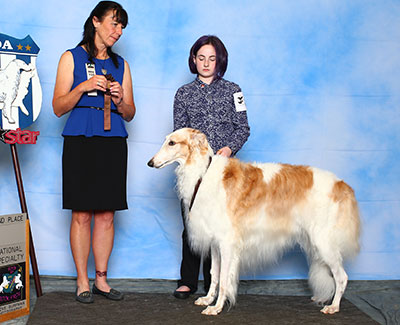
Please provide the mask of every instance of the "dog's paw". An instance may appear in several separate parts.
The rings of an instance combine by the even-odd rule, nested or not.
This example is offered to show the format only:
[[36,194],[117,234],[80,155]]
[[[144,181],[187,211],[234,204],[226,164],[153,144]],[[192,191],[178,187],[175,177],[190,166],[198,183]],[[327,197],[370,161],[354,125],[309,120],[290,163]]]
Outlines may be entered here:
[[195,305],[204,306],[208,306],[215,300],[213,299],[215,298],[206,296],[204,297],[199,297],[194,303]]
[[339,306],[331,305],[327,306],[326,306],[322,309],[321,310],[322,313],[327,314],[333,314],[337,312],[339,312]]
[[201,314],[208,315],[218,315],[221,311],[222,309],[215,306],[209,306],[201,312],[203,313]]

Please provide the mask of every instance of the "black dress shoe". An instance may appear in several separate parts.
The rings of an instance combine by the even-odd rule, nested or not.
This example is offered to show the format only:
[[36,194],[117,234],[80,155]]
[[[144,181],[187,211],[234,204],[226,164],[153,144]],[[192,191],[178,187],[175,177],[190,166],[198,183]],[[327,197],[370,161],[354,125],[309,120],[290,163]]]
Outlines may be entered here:
[[76,290],[76,297],[75,297],[78,302],[87,304],[92,303],[94,302],[94,298],[92,293],[89,291],[85,291],[79,294],[79,295],[77,294],[78,290],[78,287]]
[[175,290],[173,294],[177,299],[185,299],[189,298],[189,296],[193,293],[190,291],[179,291]]
[[102,291],[95,286],[95,284],[93,284],[92,291],[93,294],[98,294],[103,296],[107,298],[108,299],[118,301],[118,300],[122,300],[124,297],[123,293],[120,292],[114,289],[110,289],[110,290],[111,291],[107,292]]

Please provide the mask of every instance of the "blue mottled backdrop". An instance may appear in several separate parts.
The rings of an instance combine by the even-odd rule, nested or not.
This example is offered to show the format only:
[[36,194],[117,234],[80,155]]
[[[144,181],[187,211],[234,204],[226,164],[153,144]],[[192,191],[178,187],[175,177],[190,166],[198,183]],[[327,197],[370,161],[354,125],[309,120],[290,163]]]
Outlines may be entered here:
[[[188,52],[193,42],[202,34],[215,34],[223,40],[229,52],[229,66],[225,77],[239,84],[245,95],[252,135],[238,156],[245,161],[265,161],[309,164],[332,171],[349,183],[355,190],[361,209],[363,225],[361,254],[346,266],[351,279],[400,279],[400,273],[400,147],[400,2],[393,0],[377,1],[361,0],[345,1],[339,0],[255,1],[223,0],[186,1],[160,0],[144,1],[120,0],[129,15],[130,22],[114,49],[129,62],[132,71],[137,112],[135,119],[127,125],[129,136],[129,168],[128,180],[129,210],[117,213],[115,247],[110,261],[109,276],[121,278],[154,278],[175,279],[179,277],[182,223],[174,186],[174,165],[161,170],[149,169],[146,164],[172,129],[172,104],[176,88],[194,79],[187,67]],[[58,61],[63,51],[76,45],[80,40],[84,22],[97,1],[71,0],[67,2],[19,0],[1,1],[0,32],[20,39],[29,34],[41,49],[36,63],[43,91],[42,109],[38,120],[28,128],[40,132],[37,145],[18,145],[21,167],[40,273],[44,275],[76,275],[69,245],[70,212],[61,209],[61,174],[62,130],[68,116],[57,118],[53,113],[51,103]],[[281,263],[246,274],[242,278],[273,279],[306,278],[308,264],[299,249],[295,248],[285,255]],[[9,146],[0,142],[0,215],[20,212]],[[91,257],[90,270],[93,276],[93,261]]]

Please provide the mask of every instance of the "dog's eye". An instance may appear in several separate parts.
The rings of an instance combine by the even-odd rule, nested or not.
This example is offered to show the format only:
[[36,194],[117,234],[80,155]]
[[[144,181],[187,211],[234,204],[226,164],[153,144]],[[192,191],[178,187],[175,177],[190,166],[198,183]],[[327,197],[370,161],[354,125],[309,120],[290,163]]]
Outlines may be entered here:
[[170,146],[174,146],[176,143],[175,142],[171,140],[168,144]]

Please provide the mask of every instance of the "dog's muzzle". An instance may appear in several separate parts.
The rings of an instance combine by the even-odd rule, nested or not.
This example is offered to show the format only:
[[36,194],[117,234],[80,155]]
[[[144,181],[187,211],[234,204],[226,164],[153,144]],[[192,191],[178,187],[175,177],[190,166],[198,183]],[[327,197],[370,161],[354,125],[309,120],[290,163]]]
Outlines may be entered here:
[[154,157],[146,164],[150,167],[159,169],[164,167],[168,165],[174,161],[169,160],[161,163],[154,160]]

